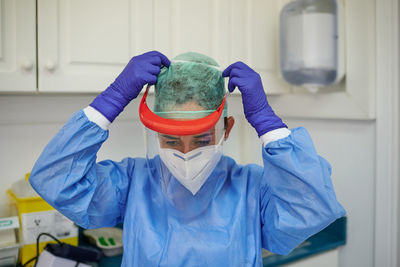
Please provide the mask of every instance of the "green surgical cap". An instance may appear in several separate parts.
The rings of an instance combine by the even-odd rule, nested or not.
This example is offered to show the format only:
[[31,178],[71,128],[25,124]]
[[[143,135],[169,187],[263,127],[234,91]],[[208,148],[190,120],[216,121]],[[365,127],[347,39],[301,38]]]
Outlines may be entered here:
[[173,59],[169,68],[162,68],[155,86],[155,97],[154,112],[165,112],[174,111],[175,107],[191,101],[195,101],[206,110],[215,110],[222,102],[225,93],[224,86],[224,81],[221,70],[215,60],[207,56],[198,53],[188,52],[177,56]]

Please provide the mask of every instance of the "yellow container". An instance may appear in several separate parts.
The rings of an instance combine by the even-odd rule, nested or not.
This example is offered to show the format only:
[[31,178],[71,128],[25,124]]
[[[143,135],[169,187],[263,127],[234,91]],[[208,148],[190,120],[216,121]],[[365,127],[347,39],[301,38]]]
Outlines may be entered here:
[[[8,190],[7,192],[11,199],[11,203],[17,207],[20,224],[19,239],[22,245],[20,256],[20,260],[22,265],[31,259],[36,256],[36,239],[40,232],[47,232],[58,238],[62,242],[77,246],[78,244],[78,230],[76,226],[57,211],[38,195],[34,193],[28,193],[29,197],[25,196],[19,192],[15,192],[22,187],[31,188],[28,181],[29,173],[25,177],[25,181],[19,181],[17,186]],[[47,243],[56,243],[52,239],[45,236],[40,237],[39,249],[39,253],[42,252]],[[60,225],[65,226],[63,230],[66,234],[63,235],[57,234],[57,227],[60,232]],[[34,262],[26,266],[33,266]]]

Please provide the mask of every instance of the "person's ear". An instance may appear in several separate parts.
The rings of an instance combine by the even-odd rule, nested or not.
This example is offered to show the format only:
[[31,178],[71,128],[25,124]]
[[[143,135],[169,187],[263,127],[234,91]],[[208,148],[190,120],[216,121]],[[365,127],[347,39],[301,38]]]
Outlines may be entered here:
[[235,121],[233,116],[231,116],[227,118],[227,122],[225,134],[224,138],[225,142],[227,140],[232,129],[234,125]]

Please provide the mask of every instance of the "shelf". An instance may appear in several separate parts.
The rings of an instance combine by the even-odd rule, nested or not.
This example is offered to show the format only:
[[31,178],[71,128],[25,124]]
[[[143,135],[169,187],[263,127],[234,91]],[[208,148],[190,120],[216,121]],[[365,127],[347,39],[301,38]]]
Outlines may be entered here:
[[263,266],[268,267],[277,266],[290,263],[298,260],[317,255],[317,254],[331,250],[343,245],[346,243],[346,231],[347,217],[342,217],[337,220],[320,232],[316,234],[308,239],[297,248],[293,250],[290,254],[286,255],[280,255],[274,254],[267,256],[263,258]]

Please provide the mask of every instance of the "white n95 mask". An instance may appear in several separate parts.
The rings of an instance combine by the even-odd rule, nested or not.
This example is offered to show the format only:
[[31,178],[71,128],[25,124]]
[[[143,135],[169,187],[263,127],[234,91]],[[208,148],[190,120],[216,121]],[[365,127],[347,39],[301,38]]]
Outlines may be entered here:
[[178,181],[194,195],[195,195],[206,181],[218,163],[222,155],[222,143],[224,138],[223,134],[218,144],[201,147],[193,150],[185,154],[175,149],[163,148],[160,147],[160,157],[163,162]]

